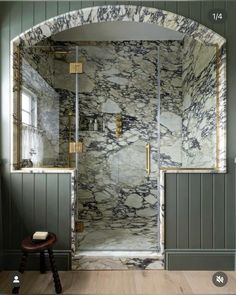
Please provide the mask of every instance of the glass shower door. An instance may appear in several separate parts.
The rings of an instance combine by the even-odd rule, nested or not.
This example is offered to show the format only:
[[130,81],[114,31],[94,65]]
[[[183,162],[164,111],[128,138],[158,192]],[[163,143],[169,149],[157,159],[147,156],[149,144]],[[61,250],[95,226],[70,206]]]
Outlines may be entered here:
[[158,220],[158,203],[159,199],[158,188],[158,145],[159,131],[157,118],[159,113],[158,92],[158,64],[157,57],[158,49],[156,42],[93,42],[92,46],[84,45],[79,45],[79,57],[84,65],[83,74],[79,75],[80,127],[80,137],[84,142],[85,152],[79,155],[78,182],[78,221],[82,223],[83,230],[77,235],[79,251],[154,251],[159,249]]

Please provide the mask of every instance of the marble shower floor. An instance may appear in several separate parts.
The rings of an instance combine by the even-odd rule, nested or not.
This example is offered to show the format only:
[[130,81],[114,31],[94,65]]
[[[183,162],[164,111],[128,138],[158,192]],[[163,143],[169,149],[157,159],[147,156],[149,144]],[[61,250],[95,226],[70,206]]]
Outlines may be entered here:
[[158,251],[157,244],[157,233],[153,232],[149,232],[148,236],[143,235],[137,231],[138,232],[134,233],[134,229],[126,229],[128,228],[121,229],[91,229],[91,228],[80,234],[78,234],[78,245],[79,243],[78,251]]

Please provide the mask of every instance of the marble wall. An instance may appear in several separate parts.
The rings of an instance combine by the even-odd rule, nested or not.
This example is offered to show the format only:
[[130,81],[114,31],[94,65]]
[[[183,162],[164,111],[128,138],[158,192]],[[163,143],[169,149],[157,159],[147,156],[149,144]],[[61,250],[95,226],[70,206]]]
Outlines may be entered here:
[[216,47],[203,44],[189,37],[185,37],[182,42],[176,42],[167,47],[161,46],[160,56],[161,58],[161,112],[160,116],[161,130],[161,142],[160,153],[161,167],[200,168],[216,168],[216,129],[217,125],[216,118],[217,111],[216,110],[217,99],[216,94]]
[[182,82],[182,54],[183,46],[182,41],[165,41],[160,44],[160,98],[161,102],[160,113],[160,125],[161,129],[160,140],[160,167],[182,167],[182,107],[183,103]]
[[217,125],[216,118],[217,111],[216,110],[217,98],[216,94],[217,90],[216,80],[216,46],[205,45],[189,37],[185,37],[183,44],[183,49],[182,53],[183,59],[183,82],[182,86],[183,96],[182,123],[182,167],[196,168],[200,167],[205,168],[216,168],[216,129]]

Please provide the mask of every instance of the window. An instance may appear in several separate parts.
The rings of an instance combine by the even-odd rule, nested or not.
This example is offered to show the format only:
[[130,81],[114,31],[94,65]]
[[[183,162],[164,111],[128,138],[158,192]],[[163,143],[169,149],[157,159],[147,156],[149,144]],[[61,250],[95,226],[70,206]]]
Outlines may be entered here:
[[37,127],[37,98],[32,92],[25,88],[23,88],[22,93],[22,105],[21,109],[22,113],[22,123],[26,125],[30,125],[34,127]]

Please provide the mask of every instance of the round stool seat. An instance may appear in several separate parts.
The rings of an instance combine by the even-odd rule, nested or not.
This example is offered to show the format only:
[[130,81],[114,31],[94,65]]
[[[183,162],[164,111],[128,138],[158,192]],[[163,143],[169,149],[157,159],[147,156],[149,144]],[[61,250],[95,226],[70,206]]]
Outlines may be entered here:
[[47,239],[39,242],[33,242],[31,236],[29,236],[22,241],[21,246],[23,252],[30,252],[28,253],[40,252],[49,249],[56,243],[57,239],[55,234],[51,233],[49,233]]

